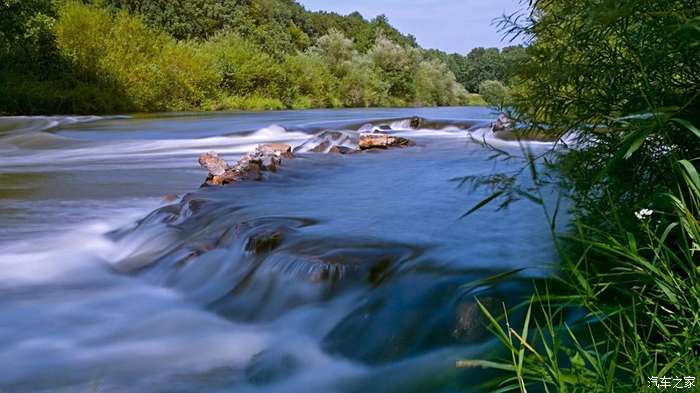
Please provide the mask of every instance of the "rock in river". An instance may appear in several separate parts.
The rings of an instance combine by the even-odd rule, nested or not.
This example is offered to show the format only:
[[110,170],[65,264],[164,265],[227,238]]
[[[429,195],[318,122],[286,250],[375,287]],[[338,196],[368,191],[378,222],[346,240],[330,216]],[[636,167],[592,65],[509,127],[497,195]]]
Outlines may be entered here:
[[507,115],[502,113],[499,116],[493,124],[492,127],[492,131],[495,132],[512,131],[514,128],[513,122]]
[[404,138],[392,136],[386,134],[368,133],[360,134],[359,147],[361,150],[376,149],[374,148],[384,149],[392,147],[402,147],[413,146],[416,144],[412,141]]
[[262,171],[276,171],[282,162],[282,158],[293,158],[293,154],[290,146],[285,144],[272,143],[268,144],[259,145],[254,152],[245,155],[231,168],[228,163],[213,152],[202,154],[199,158],[199,164],[210,172],[203,186],[218,186],[248,180],[262,180]]
[[206,169],[214,176],[223,176],[225,172],[229,167],[226,161],[218,156],[218,154],[214,152],[203,153],[199,158],[199,164]]

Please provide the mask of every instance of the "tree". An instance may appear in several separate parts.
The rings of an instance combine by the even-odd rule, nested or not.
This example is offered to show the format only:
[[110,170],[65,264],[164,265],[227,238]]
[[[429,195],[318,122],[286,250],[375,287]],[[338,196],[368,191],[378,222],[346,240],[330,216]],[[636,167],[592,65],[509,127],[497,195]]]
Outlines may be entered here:
[[55,22],[56,12],[53,2],[49,0],[5,0],[0,3],[0,53],[0,68],[15,67],[24,68],[29,67],[36,71],[44,68],[47,73],[55,61],[57,54],[54,42],[53,26]]
[[487,80],[480,83],[479,88],[479,93],[486,102],[490,105],[499,109],[502,109],[506,105],[507,101],[508,91],[506,87],[499,81]]
[[401,98],[409,102],[413,101],[415,94],[415,81],[414,76],[421,56],[420,51],[414,48],[410,48],[403,47],[397,44],[385,37],[380,36],[368,53],[374,64],[380,72],[380,77],[389,84],[388,94],[394,97]]
[[466,64],[463,76],[465,88],[471,92],[478,92],[480,82],[488,80],[493,80],[504,81],[505,77],[505,67],[504,62],[497,48],[484,48],[480,47],[472,50],[466,57]]

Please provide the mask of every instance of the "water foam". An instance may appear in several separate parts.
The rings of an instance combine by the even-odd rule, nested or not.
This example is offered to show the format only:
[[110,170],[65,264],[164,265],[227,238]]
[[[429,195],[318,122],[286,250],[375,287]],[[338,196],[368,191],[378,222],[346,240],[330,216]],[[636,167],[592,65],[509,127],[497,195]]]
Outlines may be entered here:
[[[113,161],[122,167],[135,164],[134,160],[146,161],[150,159],[180,159],[181,164],[185,158],[188,162],[200,154],[209,151],[214,150],[221,154],[239,156],[251,151],[259,144],[272,142],[293,144],[308,138],[308,134],[301,132],[289,132],[281,126],[273,125],[249,134],[232,134],[225,136],[221,136],[193,139],[142,140],[135,141],[76,142],[74,147],[69,146],[53,149],[13,149],[16,154],[7,154],[0,158],[0,163],[5,171],[12,171],[12,166],[16,167],[14,171],[42,170],[46,168],[37,165],[51,165],[52,170],[61,170],[60,165],[68,165],[67,169],[72,169],[71,165],[77,165],[83,163],[98,162],[103,163]],[[149,164],[141,161],[138,165]]]

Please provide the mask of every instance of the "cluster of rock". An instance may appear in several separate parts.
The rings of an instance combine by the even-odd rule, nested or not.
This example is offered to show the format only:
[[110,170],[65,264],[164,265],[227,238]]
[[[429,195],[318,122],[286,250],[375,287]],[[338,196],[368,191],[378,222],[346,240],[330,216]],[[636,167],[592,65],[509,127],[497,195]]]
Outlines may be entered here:
[[358,146],[360,150],[379,149],[385,149],[395,147],[407,147],[416,145],[413,141],[404,138],[393,136],[383,133],[364,133],[360,135]]
[[246,154],[232,166],[231,166],[215,152],[210,152],[202,154],[199,158],[199,162],[202,167],[208,170],[209,174],[203,186],[218,186],[248,180],[262,180],[262,172],[266,171],[275,172],[282,163],[282,159],[289,159],[294,158],[291,147],[286,144],[276,144],[272,143],[259,145],[254,152]]
[[[261,180],[264,172],[275,172],[282,163],[283,159],[294,159],[294,154],[290,145],[274,143],[260,145],[251,153],[247,154],[231,166],[215,152],[204,153],[199,158],[199,164],[209,172],[206,181],[202,186],[219,186],[249,180]],[[334,144],[332,140],[326,139],[311,148],[306,149],[307,152],[317,152],[347,154],[365,150],[415,146],[414,142],[405,138],[393,136],[383,133],[360,133],[356,149],[338,144]]]

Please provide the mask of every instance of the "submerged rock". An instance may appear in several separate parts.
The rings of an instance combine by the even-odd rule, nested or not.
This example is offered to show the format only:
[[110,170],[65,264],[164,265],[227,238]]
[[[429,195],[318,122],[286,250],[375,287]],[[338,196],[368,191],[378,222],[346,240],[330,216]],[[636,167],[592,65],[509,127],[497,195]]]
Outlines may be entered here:
[[502,113],[498,117],[492,125],[492,132],[509,132],[514,130],[514,125],[512,120],[507,115]]
[[356,150],[357,142],[357,133],[353,132],[334,130],[325,130],[305,141],[294,149],[294,153],[341,153],[345,154]]
[[356,151],[356,149],[341,145],[336,145],[328,141],[324,141],[307,151],[309,152],[316,153],[323,153],[346,154],[350,154]]
[[415,116],[410,119],[410,127],[414,129],[419,129],[424,122],[424,121],[421,117]]
[[232,167],[215,152],[203,153],[199,158],[200,165],[209,171],[208,177],[202,186],[219,186],[232,183],[249,180],[262,180],[262,171],[276,171],[282,162],[282,158],[294,158],[291,147],[287,144],[272,143],[268,144],[259,145],[254,152],[246,154]]
[[351,154],[355,152],[356,152],[356,150],[345,146],[340,145],[342,146],[335,146],[331,147],[328,151],[329,153],[342,154]]
[[275,249],[279,246],[284,236],[284,228],[278,228],[274,230],[261,231],[261,232],[252,234],[248,239],[245,245],[245,250],[257,254],[262,254],[273,251]]
[[291,146],[287,144],[277,143],[266,143],[258,146],[255,151],[255,154],[259,156],[273,156],[279,158],[293,158],[293,155]]
[[386,134],[364,133],[360,134],[359,147],[362,150],[375,149],[385,149],[393,147],[406,147],[416,145],[413,141],[404,138],[392,136]]

